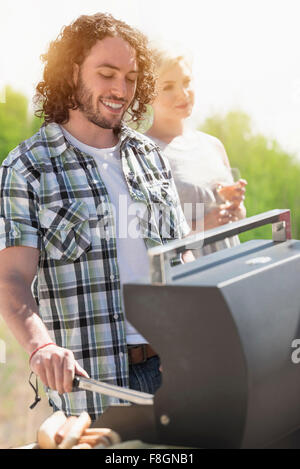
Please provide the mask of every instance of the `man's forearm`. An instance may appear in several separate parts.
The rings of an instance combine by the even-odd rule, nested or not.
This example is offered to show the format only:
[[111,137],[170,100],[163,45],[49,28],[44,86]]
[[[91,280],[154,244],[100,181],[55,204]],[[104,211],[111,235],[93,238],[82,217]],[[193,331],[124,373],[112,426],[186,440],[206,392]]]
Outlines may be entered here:
[[17,276],[14,278],[4,279],[0,280],[0,313],[11,331],[18,341],[29,354],[39,346],[52,341],[44,324],[38,314],[38,308],[32,295],[30,286]]
[[[52,341],[46,327],[39,316],[37,306],[31,292],[30,284],[23,278],[16,275],[10,275],[12,276],[0,279],[0,313],[18,341],[23,347],[30,354],[42,345],[51,343]],[[88,377],[88,375],[75,359],[74,355],[71,351],[55,345],[53,345],[39,349],[34,355],[30,362],[31,370],[40,378],[44,385],[58,391],[60,393],[71,392],[74,375],[77,374]]]

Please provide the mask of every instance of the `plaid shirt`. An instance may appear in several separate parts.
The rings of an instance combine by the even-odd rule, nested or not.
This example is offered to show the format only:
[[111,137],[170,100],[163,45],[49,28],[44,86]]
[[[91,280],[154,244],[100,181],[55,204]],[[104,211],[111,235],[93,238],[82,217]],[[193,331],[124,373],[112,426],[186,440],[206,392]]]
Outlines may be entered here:
[[[107,191],[98,171],[95,160],[71,145],[65,138],[59,125],[52,123],[43,126],[34,136],[22,143],[7,156],[0,169],[1,192],[0,201],[0,249],[12,246],[29,246],[40,250],[37,274],[33,287],[33,292],[39,308],[39,313],[53,340],[57,345],[72,350],[76,359],[92,378],[121,386],[128,387],[128,363],[124,316],[121,301],[121,289],[116,248],[115,224]],[[146,207],[146,215],[140,218],[140,228],[147,248],[167,242],[171,238],[180,238],[186,235],[190,230],[185,220],[167,161],[159,152],[159,148],[146,137],[123,126],[120,135],[120,148],[122,168],[131,198]],[[60,395],[55,391],[49,390],[49,397],[67,414],[78,414],[85,409],[94,420],[110,404],[118,402],[116,399],[90,392],[81,391]],[[157,167],[157,155],[161,164]]]

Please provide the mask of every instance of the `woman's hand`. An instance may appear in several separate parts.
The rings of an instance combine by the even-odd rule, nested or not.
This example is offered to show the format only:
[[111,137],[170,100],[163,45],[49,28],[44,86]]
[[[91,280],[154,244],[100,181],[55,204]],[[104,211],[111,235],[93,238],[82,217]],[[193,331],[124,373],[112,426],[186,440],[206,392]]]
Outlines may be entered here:
[[247,181],[243,179],[239,179],[236,183],[229,185],[218,184],[217,192],[220,197],[223,201],[231,204],[231,209],[237,208],[244,202],[245,196]]
[[237,221],[246,217],[246,207],[245,207],[243,202],[237,206],[234,204],[233,204],[227,208],[231,213],[232,217],[231,221]]
[[214,228],[228,223],[232,221],[235,221],[239,218],[236,218],[235,206],[224,204],[222,204],[210,210],[204,218],[204,231]]

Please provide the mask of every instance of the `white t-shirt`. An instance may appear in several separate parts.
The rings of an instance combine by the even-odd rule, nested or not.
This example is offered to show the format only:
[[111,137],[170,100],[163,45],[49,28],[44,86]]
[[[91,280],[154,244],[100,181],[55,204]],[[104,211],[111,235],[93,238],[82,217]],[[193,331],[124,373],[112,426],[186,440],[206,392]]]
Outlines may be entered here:
[[[102,149],[89,146],[79,141],[74,137],[65,129],[61,127],[66,139],[75,147],[94,158],[97,164],[100,175],[104,183],[116,215],[115,220],[117,255],[119,270],[121,287],[123,306],[124,311],[123,283],[149,282],[149,260],[145,243],[142,237],[134,237],[128,236],[128,226],[138,227],[138,220],[135,214],[131,214],[134,210],[130,210],[130,206],[133,202],[130,196],[122,169],[120,156],[119,143],[115,147]],[[126,319],[125,323],[127,342],[129,344],[136,344],[147,343],[147,341]],[[128,217],[121,216],[127,208]]]

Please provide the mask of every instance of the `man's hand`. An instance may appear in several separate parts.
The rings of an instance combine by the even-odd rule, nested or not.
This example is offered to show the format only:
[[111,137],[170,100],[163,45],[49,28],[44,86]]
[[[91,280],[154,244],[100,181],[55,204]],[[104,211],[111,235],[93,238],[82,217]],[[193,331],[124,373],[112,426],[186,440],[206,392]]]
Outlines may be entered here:
[[186,263],[193,262],[195,259],[193,252],[190,250],[186,250],[186,251],[182,253],[182,259],[183,263]]
[[33,356],[30,362],[31,369],[41,380],[45,386],[47,386],[54,390],[56,390],[61,394],[72,391],[72,384],[75,374],[90,378],[86,372],[78,363],[75,359],[72,351],[55,345],[50,345],[37,351]]

